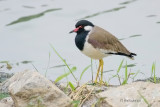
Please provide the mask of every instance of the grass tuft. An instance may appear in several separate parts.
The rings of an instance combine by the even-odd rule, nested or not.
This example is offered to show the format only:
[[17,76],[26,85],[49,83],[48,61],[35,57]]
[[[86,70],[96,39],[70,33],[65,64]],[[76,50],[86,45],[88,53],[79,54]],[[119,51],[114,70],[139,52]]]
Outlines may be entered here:
[[68,82],[69,85],[73,92],[74,91],[75,91],[76,88],[75,87],[71,82]]
[[[117,71],[117,74],[116,74],[118,78],[120,84],[121,86],[121,82],[120,78],[119,73],[122,67],[124,60],[125,59],[123,59],[120,64]],[[115,75],[114,77],[116,77]]]
[[128,78],[128,71],[127,67],[127,63],[126,61],[125,73],[125,78],[123,82],[122,81],[122,85],[127,84]]
[[10,96],[8,93],[0,93],[0,101],[2,99]]

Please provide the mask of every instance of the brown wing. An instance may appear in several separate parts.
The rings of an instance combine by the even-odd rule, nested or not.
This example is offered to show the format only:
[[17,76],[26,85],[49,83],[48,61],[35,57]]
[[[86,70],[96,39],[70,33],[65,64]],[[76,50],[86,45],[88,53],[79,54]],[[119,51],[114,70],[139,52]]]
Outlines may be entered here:
[[123,46],[123,45],[117,38],[105,30],[97,26],[94,26],[94,27],[90,34],[88,41],[91,45],[95,48],[103,49],[108,51],[120,53],[128,55],[132,54]]

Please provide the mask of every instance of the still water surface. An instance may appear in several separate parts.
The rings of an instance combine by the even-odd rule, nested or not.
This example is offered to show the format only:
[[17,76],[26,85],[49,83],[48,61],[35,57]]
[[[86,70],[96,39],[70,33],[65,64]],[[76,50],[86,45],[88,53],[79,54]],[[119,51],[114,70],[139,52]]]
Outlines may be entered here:
[[[71,67],[76,66],[78,70],[74,73],[78,79],[81,73],[86,66],[90,65],[91,59],[82,54],[76,47],[74,42],[75,34],[69,34],[69,31],[73,30],[76,22],[81,19],[86,19],[101,27],[102,27],[110,32],[120,39],[123,44],[132,52],[136,53],[138,55],[135,60],[131,60],[125,57],[115,56],[110,56],[104,59],[104,71],[109,71],[104,74],[104,79],[107,80],[115,74],[121,61],[124,59],[124,66],[127,61],[127,64],[132,64],[133,66],[128,68],[128,70],[135,73],[139,70],[144,74],[140,74],[135,78],[140,79],[145,78],[151,76],[151,67],[153,62],[156,62],[156,72],[157,76],[160,76],[160,9],[160,0],[131,0],[127,1],[123,0],[80,0],[37,0],[0,0],[0,61],[9,61],[13,68],[11,70],[1,69],[0,70],[11,73],[21,71],[25,69],[34,69],[33,64],[40,73],[44,75],[47,67],[50,53],[50,59],[49,68],[47,73],[47,77],[53,80],[62,74],[69,71],[66,67],[54,67],[56,66],[63,65],[63,63],[60,59],[54,52],[50,46],[51,43],[63,58],[64,58]],[[91,69],[89,69],[84,74],[81,80],[85,82],[91,80]],[[93,65],[94,79],[95,77],[98,61],[93,61]],[[33,61],[32,64],[27,64],[17,63],[24,61]],[[111,80],[111,84],[118,84],[117,78]],[[24,20],[20,23],[11,23],[20,18]],[[123,68],[120,73],[121,76],[124,76],[125,69]],[[68,76],[68,80],[74,80],[72,76]],[[32,19],[24,19],[24,17],[31,18]]]

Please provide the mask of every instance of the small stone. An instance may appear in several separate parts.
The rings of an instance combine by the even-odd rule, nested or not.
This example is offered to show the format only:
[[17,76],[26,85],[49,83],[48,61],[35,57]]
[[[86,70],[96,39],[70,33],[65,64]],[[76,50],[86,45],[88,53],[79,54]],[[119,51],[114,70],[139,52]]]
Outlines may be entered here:
[[14,107],[14,103],[11,97],[7,97],[1,100],[0,101],[0,107]]

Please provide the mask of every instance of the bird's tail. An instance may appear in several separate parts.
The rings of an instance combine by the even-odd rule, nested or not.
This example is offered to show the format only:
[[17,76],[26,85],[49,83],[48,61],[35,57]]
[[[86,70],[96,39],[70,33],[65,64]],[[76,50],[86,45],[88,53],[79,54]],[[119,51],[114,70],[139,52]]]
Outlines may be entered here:
[[134,60],[134,56],[137,56],[135,55],[137,54],[133,53],[128,54],[120,52],[116,53],[108,52],[110,53],[106,53],[106,54],[119,55],[125,56],[133,60]]
[[128,54],[120,52],[114,53],[110,52],[105,54],[119,55],[125,56],[133,60],[134,60],[134,56],[137,56],[137,54],[133,53]]
[[138,55],[134,53],[130,53],[130,55],[128,55],[129,58],[133,60],[134,60],[134,56],[136,56]]

